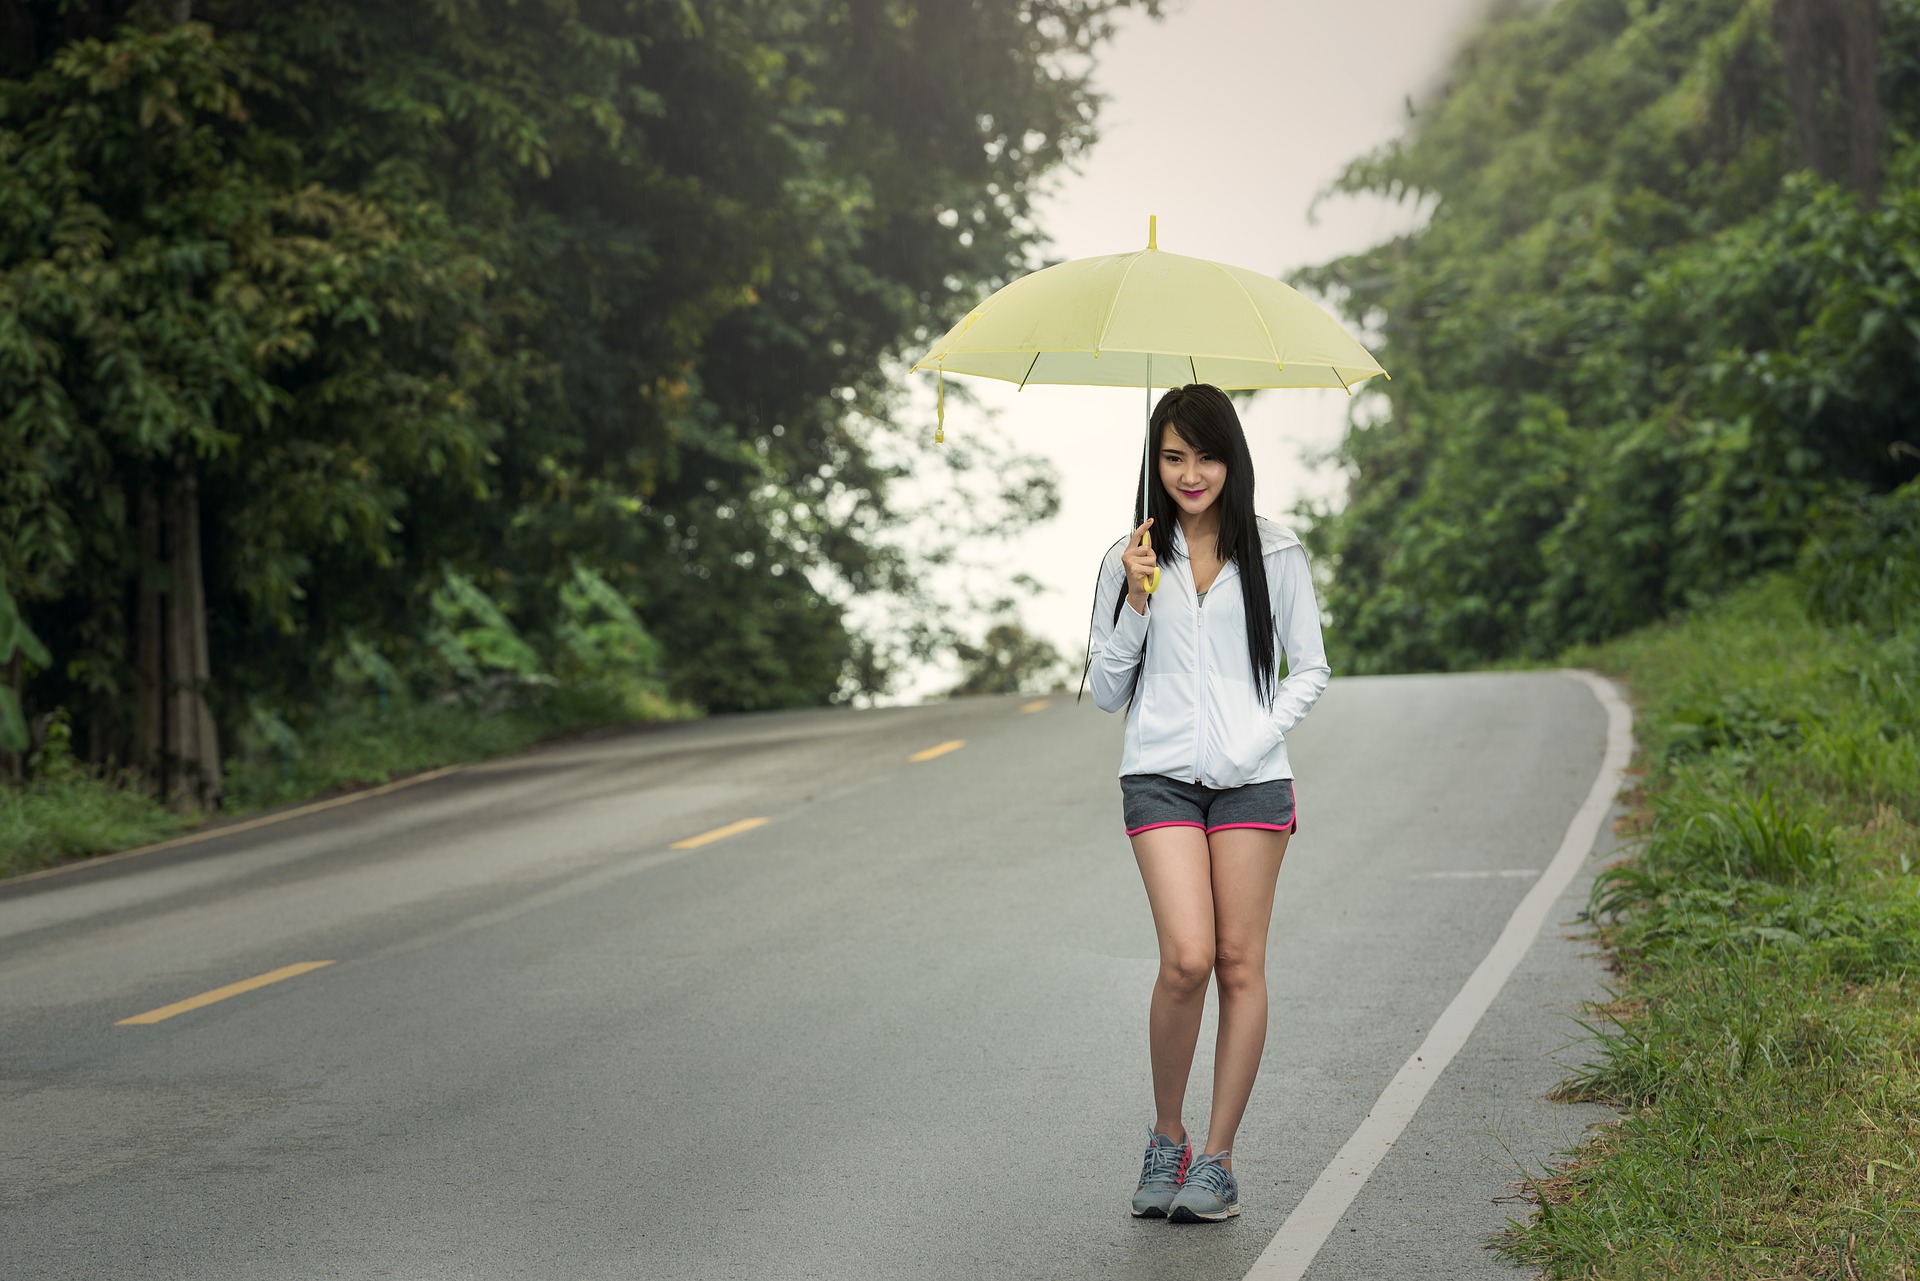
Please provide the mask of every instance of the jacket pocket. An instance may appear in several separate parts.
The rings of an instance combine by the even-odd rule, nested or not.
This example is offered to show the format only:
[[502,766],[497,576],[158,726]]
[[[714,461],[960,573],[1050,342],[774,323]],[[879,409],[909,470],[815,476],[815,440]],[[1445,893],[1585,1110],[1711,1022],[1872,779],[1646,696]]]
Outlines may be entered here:
[[1215,787],[1224,788],[1241,786],[1254,777],[1278,743],[1262,705],[1249,687],[1233,683],[1223,690],[1225,697],[1209,718],[1209,734],[1205,765]]

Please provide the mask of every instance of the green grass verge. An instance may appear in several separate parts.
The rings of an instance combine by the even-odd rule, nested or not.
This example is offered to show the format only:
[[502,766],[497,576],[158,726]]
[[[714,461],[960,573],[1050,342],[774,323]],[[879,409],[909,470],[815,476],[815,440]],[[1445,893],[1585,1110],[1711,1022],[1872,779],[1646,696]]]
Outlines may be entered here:
[[1920,1277],[1920,807],[1920,629],[1886,632],[1813,621],[1792,579],[1767,579],[1691,617],[1568,657],[1623,679],[1635,698],[1641,784],[1632,857],[1600,877],[1593,902],[1616,967],[1616,998],[1590,1014],[1596,1060],[1560,1093],[1622,1108],[1626,1116],[1537,1182],[1538,1212],[1496,1242],[1503,1254],[1557,1278],[1832,1278],[1837,1281]]
[[[337,791],[375,785],[413,772],[504,755],[566,733],[613,724],[687,718],[697,714],[694,708],[669,700],[650,683],[609,681],[551,692],[535,705],[498,712],[427,702],[401,703],[383,713],[369,704],[345,704],[317,718],[285,752],[271,750],[229,761],[222,817],[232,817]],[[56,755],[26,786],[0,786],[0,878],[68,861],[164,840],[195,828],[205,816],[175,813],[147,794],[132,778],[88,771]]]

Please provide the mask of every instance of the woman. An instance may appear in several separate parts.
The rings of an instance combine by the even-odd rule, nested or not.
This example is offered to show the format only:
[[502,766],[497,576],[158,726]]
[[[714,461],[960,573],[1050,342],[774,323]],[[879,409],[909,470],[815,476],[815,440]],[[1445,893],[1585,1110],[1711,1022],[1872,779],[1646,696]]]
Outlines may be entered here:
[[[1255,515],[1253,469],[1243,430],[1229,397],[1213,385],[1195,384],[1167,391],[1152,412],[1149,429],[1158,476],[1133,534],[1106,554],[1096,594],[1088,673],[1097,704],[1109,712],[1129,708],[1120,772],[1126,825],[1150,904],[1161,956],[1148,1022],[1156,1115],[1131,1212],[1181,1221],[1219,1221],[1240,1212],[1230,1150],[1263,1054],[1267,1017],[1265,947],[1278,872],[1297,820],[1285,735],[1317,701],[1329,678],[1306,553],[1289,530]],[[1219,1010],[1212,1105],[1205,1146],[1196,1158],[1181,1118],[1210,975],[1218,984]],[[1144,589],[1157,567],[1164,578],[1154,595]],[[1277,679],[1279,651],[1285,651],[1286,676]]]

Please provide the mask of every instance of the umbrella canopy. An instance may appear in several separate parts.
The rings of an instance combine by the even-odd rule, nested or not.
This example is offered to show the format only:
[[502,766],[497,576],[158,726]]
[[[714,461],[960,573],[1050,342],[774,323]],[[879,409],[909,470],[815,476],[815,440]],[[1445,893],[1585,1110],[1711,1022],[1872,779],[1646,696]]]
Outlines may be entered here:
[[[1290,387],[1350,387],[1385,370],[1324,310],[1278,280],[1226,264],[1159,251],[1156,218],[1150,218],[1148,247],[1139,252],[1071,260],[1022,277],[994,292],[951,329],[912,369],[937,371],[940,377],[938,441],[944,441],[944,377],[952,372],[1018,383],[1143,387],[1169,387],[1206,382],[1224,390]],[[1146,512],[1150,452],[1143,459],[1140,513]],[[1161,573],[1155,568],[1145,590],[1156,591]]]
[[1071,260],[1022,277],[998,290],[966,315],[912,368],[988,377],[1015,383],[1165,387],[1201,382],[1224,388],[1335,387],[1346,389],[1384,371],[1364,347],[1318,305],[1277,279],[1225,264],[1158,250],[1156,229],[1150,224],[1149,246],[1137,252]]

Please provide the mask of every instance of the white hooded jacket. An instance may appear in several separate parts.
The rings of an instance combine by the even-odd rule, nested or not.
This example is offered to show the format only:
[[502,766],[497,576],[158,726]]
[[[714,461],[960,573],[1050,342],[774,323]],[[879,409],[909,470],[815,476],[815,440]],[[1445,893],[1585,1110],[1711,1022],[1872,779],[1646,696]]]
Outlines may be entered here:
[[1285,736],[1318,700],[1330,677],[1306,552],[1292,532],[1262,517],[1257,520],[1276,638],[1276,676],[1285,660],[1286,679],[1278,682],[1271,710],[1256,693],[1247,640],[1243,590],[1236,562],[1224,565],[1202,601],[1198,601],[1183,533],[1175,524],[1173,560],[1162,566],[1161,583],[1144,616],[1123,603],[1116,623],[1113,605],[1125,590],[1124,538],[1106,553],[1096,589],[1089,654],[1089,681],[1097,704],[1107,712],[1129,707],[1119,775],[1158,774],[1219,789],[1292,777]]

